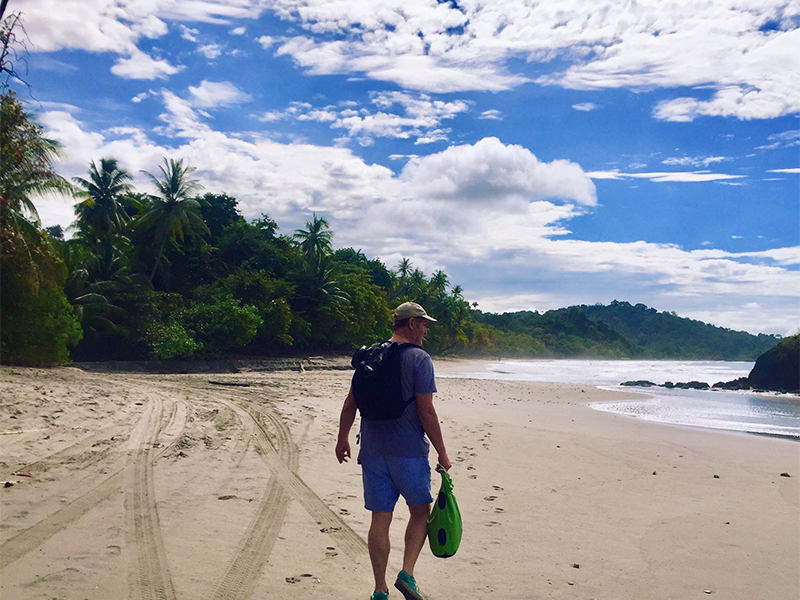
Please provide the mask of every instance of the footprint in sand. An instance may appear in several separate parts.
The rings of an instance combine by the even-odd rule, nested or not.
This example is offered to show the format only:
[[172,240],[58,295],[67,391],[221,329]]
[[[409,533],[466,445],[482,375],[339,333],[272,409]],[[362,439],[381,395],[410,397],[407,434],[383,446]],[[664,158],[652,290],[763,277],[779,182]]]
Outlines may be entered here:
[[488,496],[484,498],[484,500],[489,501],[493,501],[498,497],[494,496]]

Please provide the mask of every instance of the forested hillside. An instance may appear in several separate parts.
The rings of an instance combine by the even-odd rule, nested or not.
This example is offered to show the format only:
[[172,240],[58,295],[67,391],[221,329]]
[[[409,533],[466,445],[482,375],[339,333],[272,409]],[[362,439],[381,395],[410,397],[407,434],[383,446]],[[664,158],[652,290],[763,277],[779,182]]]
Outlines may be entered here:
[[526,311],[501,314],[472,312],[478,322],[498,330],[499,348],[503,356],[533,356],[630,358],[728,360],[752,360],[781,341],[779,336],[761,334],[757,336],[748,333],[722,328],[639,305],[615,301],[608,305],[576,306],[542,313]]
[[673,313],[657,311],[642,304],[631,305],[627,302],[614,301],[609,305],[583,306],[579,308],[592,318],[607,325],[624,336],[645,356],[655,358],[716,358],[730,360],[752,360],[777,344],[780,338],[762,334],[755,336],[745,332],[736,331],[677,316]]

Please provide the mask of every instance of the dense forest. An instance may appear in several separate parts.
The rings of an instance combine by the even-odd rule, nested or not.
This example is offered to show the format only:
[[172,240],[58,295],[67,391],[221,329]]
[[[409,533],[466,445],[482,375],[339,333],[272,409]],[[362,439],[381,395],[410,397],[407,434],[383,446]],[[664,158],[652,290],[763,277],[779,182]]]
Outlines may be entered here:
[[[779,342],[779,337],[734,332],[628,303],[498,315],[484,313],[471,306],[442,270],[428,276],[405,258],[392,268],[354,248],[333,248],[333,234],[325,218],[312,213],[303,227],[285,235],[267,214],[248,222],[239,212],[237,199],[222,192],[205,192],[192,176],[193,168],[179,159],[166,157],[156,174],[146,173],[156,194],[135,191],[130,174],[111,156],[87,164],[86,176],[67,180],[57,173],[54,166],[62,148],[44,132],[6,83],[0,85],[0,362],[11,364],[67,363],[71,360],[155,360],[282,355],[345,351],[389,337],[392,308],[407,299],[421,303],[438,321],[428,335],[426,347],[431,353],[518,357],[618,357],[752,359]],[[75,198],[75,219],[67,236],[59,226],[42,229],[33,199],[54,191]],[[12,14],[0,26],[0,75],[15,76],[8,58],[17,16]]]
[[501,314],[484,314],[473,310],[473,315],[478,322],[498,330],[503,356],[546,356],[569,357],[593,356],[615,358],[722,360],[753,360],[780,342],[780,336],[760,334],[756,336],[680,317],[673,313],[657,311],[642,304],[632,305],[627,302],[614,301],[609,305],[575,306],[542,313],[526,311]]

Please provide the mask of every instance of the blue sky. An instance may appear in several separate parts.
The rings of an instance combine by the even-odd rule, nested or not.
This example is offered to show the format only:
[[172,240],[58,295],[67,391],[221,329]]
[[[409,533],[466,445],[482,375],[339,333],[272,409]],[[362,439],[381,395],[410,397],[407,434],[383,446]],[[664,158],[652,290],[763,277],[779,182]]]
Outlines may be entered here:
[[[27,87],[12,83],[50,135],[66,150],[59,169],[64,176],[84,176],[90,161],[113,155],[135,175],[138,189],[150,191],[141,170],[155,172],[165,156],[186,159],[207,191],[230,193],[247,219],[267,213],[289,234],[315,212],[331,222],[336,247],[354,246],[394,267],[403,256],[429,274],[442,267],[483,310],[546,310],[576,304],[627,300],[734,329],[787,335],[800,327],[800,9],[796,2],[588,2],[456,1],[134,0],[11,0],[8,10],[21,10],[29,39]],[[72,223],[71,200],[44,197],[36,203],[44,225]]]

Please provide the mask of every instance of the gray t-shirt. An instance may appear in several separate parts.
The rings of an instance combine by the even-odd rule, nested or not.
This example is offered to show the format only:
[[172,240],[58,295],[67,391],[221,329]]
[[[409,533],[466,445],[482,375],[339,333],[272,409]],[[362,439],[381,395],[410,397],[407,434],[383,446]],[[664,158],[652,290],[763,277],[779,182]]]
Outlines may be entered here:
[[375,456],[420,457],[427,457],[429,452],[429,444],[418,416],[415,394],[436,393],[436,388],[433,365],[429,354],[420,348],[407,348],[402,351],[402,365],[401,382],[404,398],[413,398],[408,404],[403,414],[398,419],[377,421],[361,419],[359,462],[363,459]]

